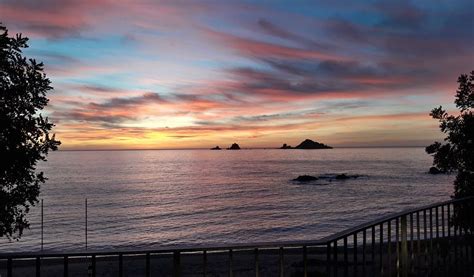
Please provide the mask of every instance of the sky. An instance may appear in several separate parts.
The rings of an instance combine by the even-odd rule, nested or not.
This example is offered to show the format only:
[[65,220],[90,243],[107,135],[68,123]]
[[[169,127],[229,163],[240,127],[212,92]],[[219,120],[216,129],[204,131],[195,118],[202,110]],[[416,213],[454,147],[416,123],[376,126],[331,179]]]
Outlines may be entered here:
[[62,143],[61,149],[150,149],[227,147],[235,141],[245,148],[260,147],[278,147],[284,143],[295,145],[307,138],[337,147],[366,146],[423,146],[442,138],[437,122],[428,116],[432,108],[442,105],[452,111],[458,76],[474,69],[474,0],[451,1],[198,1],[26,0],[0,0],[0,20],[9,30],[10,34],[21,33],[31,39],[24,55],[45,63],[45,71],[55,89],[49,93],[50,103],[44,112],[56,125],[54,131]]

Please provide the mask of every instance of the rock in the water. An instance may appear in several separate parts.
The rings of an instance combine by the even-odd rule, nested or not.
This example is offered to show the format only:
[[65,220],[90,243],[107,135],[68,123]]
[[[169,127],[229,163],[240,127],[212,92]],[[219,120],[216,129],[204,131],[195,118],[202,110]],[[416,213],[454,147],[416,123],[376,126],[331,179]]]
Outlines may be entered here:
[[222,149],[218,146],[215,147],[210,149],[211,150],[220,150]]
[[234,143],[231,145],[232,146],[226,149],[230,150],[240,150],[241,149],[239,145],[236,143]]
[[294,148],[299,149],[331,149],[333,148],[329,146],[318,142],[313,141],[309,139],[307,139],[305,140],[297,146]]
[[318,178],[313,176],[307,175],[302,175],[300,176],[296,177],[298,178],[293,179],[294,181],[305,182],[314,181],[318,180]]
[[339,174],[335,176],[335,179],[338,180],[343,180],[351,178],[345,174]]
[[432,174],[440,174],[444,173],[443,171],[435,167],[431,167],[429,170],[429,173]]
[[285,145],[284,143],[282,147],[279,148],[282,149],[292,149],[292,148],[289,144],[288,146],[285,142]]
[[335,176],[335,179],[338,180],[344,180],[349,179],[353,178],[351,179],[355,179],[361,176],[359,175],[348,175],[344,173],[340,174],[339,174]]

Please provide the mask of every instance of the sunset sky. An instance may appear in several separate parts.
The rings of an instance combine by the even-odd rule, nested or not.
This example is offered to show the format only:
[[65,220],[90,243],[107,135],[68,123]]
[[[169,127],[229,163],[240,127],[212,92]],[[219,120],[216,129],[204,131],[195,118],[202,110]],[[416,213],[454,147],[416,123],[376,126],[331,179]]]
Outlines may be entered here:
[[148,148],[207,148],[217,145],[227,147],[234,141],[244,147],[277,147],[284,143],[295,145],[307,137],[334,146],[421,146],[441,138],[436,121],[429,117],[429,110],[442,104],[452,111],[457,75],[474,70],[474,1],[225,1],[198,1],[0,0],[0,21],[13,33],[21,32],[30,38],[30,47],[24,53],[43,62],[54,89],[49,95],[50,103],[46,112],[56,124],[55,132],[63,144],[61,149]]

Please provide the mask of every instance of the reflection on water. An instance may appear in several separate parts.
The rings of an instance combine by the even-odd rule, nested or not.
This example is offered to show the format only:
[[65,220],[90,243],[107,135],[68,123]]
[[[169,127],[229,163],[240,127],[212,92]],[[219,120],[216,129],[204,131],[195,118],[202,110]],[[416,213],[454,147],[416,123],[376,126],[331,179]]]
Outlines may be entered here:
[[[41,197],[44,201],[45,249],[80,249],[84,247],[84,199],[88,197],[88,244],[91,249],[142,247],[177,244],[226,243],[284,240],[316,239],[390,212],[448,199],[452,191],[452,176],[426,174],[432,159],[420,148],[381,148],[375,149],[292,150],[250,150],[228,151],[189,150],[134,151],[61,151],[50,154],[48,163],[41,165],[49,179],[42,189]],[[40,249],[40,221],[39,208],[35,207],[30,214],[31,230],[26,231],[20,243],[1,241],[0,250],[28,251]],[[319,175],[331,173],[365,174],[369,177],[334,182],[324,186],[313,183],[299,184],[291,180],[301,174]]]

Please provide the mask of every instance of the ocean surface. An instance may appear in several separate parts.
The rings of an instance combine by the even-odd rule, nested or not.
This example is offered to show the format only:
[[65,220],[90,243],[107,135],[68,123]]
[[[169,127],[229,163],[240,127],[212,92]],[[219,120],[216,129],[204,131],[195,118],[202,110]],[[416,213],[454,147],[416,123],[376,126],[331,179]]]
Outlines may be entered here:
[[[452,192],[453,176],[426,174],[433,158],[424,153],[424,148],[342,148],[329,150],[242,150],[238,151],[182,150],[128,151],[60,151],[49,154],[49,162],[39,165],[49,179],[42,187],[40,198],[44,200],[44,250],[82,250],[85,246],[85,197],[88,202],[88,249],[134,248],[173,245],[187,245],[298,240],[317,239],[389,213],[449,199]],[[31,225],[19,241],[10,241],[0,237],[0,251],[38,251],[41,246],[40,208],[38,204],[28,215]],[[317,176],[339,173],[364,175],[360,178],[331,182],[326,180],[303,184],[293,181],[297,176],[307,174]]]

